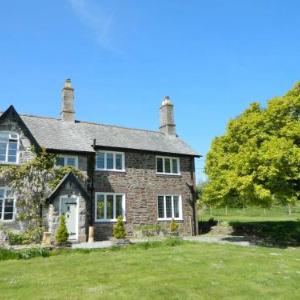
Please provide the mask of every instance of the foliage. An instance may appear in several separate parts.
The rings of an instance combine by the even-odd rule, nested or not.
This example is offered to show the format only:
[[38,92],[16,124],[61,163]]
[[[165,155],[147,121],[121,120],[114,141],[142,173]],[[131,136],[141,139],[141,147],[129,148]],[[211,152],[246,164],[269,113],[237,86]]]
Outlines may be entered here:
[[171,233],[176,233],[178,230],[179,226],[175,221],[173,218],[170,224],[170,229]]
[[63,244],[63,243],[67,242],[69,235],[67,230],[66,223],[65,215],[61,215],[59,219],[59,226],[58,226],[55,238],[57,243],[59,244]]
[[[29,229],[30,234],[35,234],[34,242],[41,237],[41,233],[37,232],[42,229],[42,207],[45,203],[47,197],[60,181],[67,173],[72,172],[82,180],[85,178],[80,171],[72,167],[55,168],[54,166],[56,158],[56,154],[49,153],[44,149],[40,150],[35,152],[35,158],[21,165],[15,166],[0,166],[0,180],[5,182],[9,186],[17,201],[16,200],[18,211],[18,220],[24,222]],[[36,227],[40,230],[35,231]]]
[[114,225],[113,230],[113,236],[117,239],[122,239],[126,237],[126,233],[124,223],[122,216],[119,216],[117,219],[117,223]]
[[10,245],[20,245],[25,244],[26,238],[24,235],[24,233],[14,232],[12,231],[8,231],[7,234],[8,241]]
[[203,200],[210,205],[221,206],[239,206],[243,207],[254,204],[263,207],[270,207],[273,203],[294,204],[300,196],[300,82],[295,87],[284,96],[275,98],[269,101],[265,109],[261,108],[258,103],[254,103],[239,116],[228,123],[226,133],[222,136],[215,138],[207,156],[205,169],[209,179],[208,183],[204,189]]
[[1,248],[0,249],[0,261],[14,259],[29,259],[35,257],[48,257],[50,254],[49,250],[44,248],[38,247],[33,247],[35,248],[30,248],[19,250],[12,250]]

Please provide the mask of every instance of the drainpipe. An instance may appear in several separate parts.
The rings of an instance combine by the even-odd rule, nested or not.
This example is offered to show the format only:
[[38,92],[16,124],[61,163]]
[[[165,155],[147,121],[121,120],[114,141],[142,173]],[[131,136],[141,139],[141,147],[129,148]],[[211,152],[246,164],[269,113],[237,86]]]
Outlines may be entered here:
[[192,206],[193,212],[194,230],[193,235],[198,235],[198,228],[197,211],[197,207],[196,190],[196,185],[195,168],[195,159],[196,158],[192,157],[191,162],[191,176],[193,187],[193,195],[192,193],[193,201],[193,208]]

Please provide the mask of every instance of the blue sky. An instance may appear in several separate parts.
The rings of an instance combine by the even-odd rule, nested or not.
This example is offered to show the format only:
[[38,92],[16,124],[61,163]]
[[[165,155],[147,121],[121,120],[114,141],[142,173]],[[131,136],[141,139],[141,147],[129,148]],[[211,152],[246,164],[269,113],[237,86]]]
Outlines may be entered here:
[[[169,95],[175,104],[175,115],[178,134],[196,150],[205,156],[214,137],[223,133],[227,121],[240,113],[253,101],[264,103],[275,95],[283,95],[300,77],[300,1],[234,0],[153,0],[149,1],[133,0],[71,0],[31,1],[1,1],[0,18],[0,109],[4,110],[12,103],[20,113],[54,116],[58,116],[60,107],[60,91],[65,78],[71,78],[75,88],[77,119],[155,130],[159,127],[159,106],[164,95]],[[197,162],[198,179],[204,178],[202,172],[204,159]]]

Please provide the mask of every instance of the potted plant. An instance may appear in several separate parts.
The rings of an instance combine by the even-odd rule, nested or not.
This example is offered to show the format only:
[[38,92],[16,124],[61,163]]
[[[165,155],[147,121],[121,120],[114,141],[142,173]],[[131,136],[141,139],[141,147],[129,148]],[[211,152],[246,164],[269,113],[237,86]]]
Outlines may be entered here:
[[62,246],[69,246],[68,239],[69,236],[68,231],[66,226],[66,222],[65,215],[61,215],[59,219],[59,225],[57,229],[55,237],[56,243],[57,245]]
[[179,231],[178,230],[179,226],[174,220],[173,218],[170,224],[170,236],[177,236],[179,235]]

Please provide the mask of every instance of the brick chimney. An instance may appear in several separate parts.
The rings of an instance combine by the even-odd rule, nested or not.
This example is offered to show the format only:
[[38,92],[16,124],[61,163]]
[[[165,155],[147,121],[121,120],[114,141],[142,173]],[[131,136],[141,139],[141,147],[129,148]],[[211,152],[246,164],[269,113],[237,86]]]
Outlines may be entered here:
[[174,107],[169,97],[165,96],[162,102],[160,109],[160,131],[168,135],[172,135],[176,136],[176,126],[174,122]]
[[61,95],[61,112],[60,114],[61,120],[69,122],[74,122],[75,120],[74,101],[74,90],[71,84],[71,80],[70,79],[66,79]]

